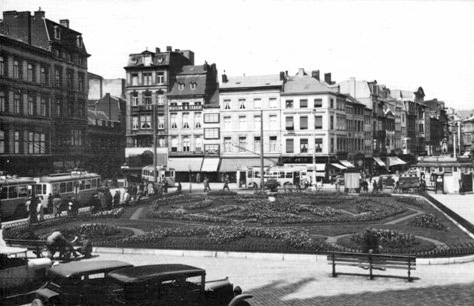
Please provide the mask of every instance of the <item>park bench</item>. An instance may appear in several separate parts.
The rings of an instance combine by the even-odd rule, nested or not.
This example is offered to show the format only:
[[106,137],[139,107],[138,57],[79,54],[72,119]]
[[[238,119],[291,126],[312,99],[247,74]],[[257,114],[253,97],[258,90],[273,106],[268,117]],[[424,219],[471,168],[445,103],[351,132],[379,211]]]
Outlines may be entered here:
[[408,273],[408,280],[410,283],[413,279],[411,276],[411,271],[416,269],[416,258],[412,256],[392,255],[384,254],[362,253],[338,252],[331,252],[327,255],[328,264],[332,265],[332,276],[337,277],[336,269],[336,265],[361,267],[369,270],[370,279],[374,279],[373,269],[377,269],[384,270],[388,268],[393,269],[406,269]]
[[15,247],[25,248],[32,252],[39,258],[43,257],[43,250],[47,250],[46,245],[46,240],[42,240],[12,239],[8,239],[9,238],[5,239],[5,241],[8,246]]

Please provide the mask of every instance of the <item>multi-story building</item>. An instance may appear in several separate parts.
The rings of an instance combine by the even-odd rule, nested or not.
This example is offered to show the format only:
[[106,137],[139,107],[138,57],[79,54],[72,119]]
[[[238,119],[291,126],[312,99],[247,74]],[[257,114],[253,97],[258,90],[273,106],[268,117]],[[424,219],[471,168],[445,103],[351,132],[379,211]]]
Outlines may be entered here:
[[[168,126],[168,136],[169,166],[175,169],[177,174],[177,181],[187,181],[195,174],[201,172],[201,177],[208,176],[211,180],[216,180],[219,163],[219,113],[212,110],[219,106],[217,71],[215,64],[210,65],[206,63],[202,65],[183,66],[181,71],[176,74],[175,81],[167,95],[169,115]],[[161,118],[158,122],[160,128],[160,124],[164,124],[165,120]],[[209,111],[204,111],[205,107]]]
[[436,99],[431,99],[433,100],[424,101],[424,105],[428,106],[427,107],[425,116],[430,116],[429,126],[430,136],[430,140],[427,144],[428,150],[428,155],[440,155],[442,152],[443,143],[446,144],[448,138],[448,121],[445,108],[445,103]]
[[[166,165],[168,161],[168,122],[169,116],[168,105],[166,96],[173,86],[177,75],[185,65],[194,65],[194,55],[193,51],[168,48],[163,52],[158,48],[153,52],[147,50],[141,53],[130,54],[127,65],[124,69],[126,73],[126,81],[125,92],[127,105],[126,110],[126,140],[127,146],[124,152],[128,163],[123,167],[131,174],[139,172],[143,166],[152,164],[154,154],[158,165]],[[153,152],[154,137],[158,148]]]
[[363,165],[365,157],[364,154],[365,154],[364,141],[365,143],[364,113],[365,105],[359,102],[355,99],[348,95],[346,99],[346,130],[347,134],[346,145],[345,151],[349,153],[348,154],[347,159],[357,165]]
[[282,122],[282,162],[286,164],[305,164],[311,167],[314,154],[317,172],[324,172],[326,165],[331,163],[333,157],[337,156],[344,161],[347,157],[346,144],[346,95],[340,94],[337,88],[330,87],[332,82],[327,77],[325,82],[319,81],[319,71],[313,71],[309,76],[303,69],[299,69],[298,73],[294,76],[287,78],[281,96]]
[[469,155],[470,153],[471,158],[473,154],[472,154],[474,146],[474,115],[471,115],[470,117],[462,121],[463,127],[463,143],[464,155]]
[[55,169],[64,170],[71,170],[76,167],[83,167],[84,142],[87,125],[86,103],[87,99],[87,59],[89,55],[86,50],[81,33],[69,28],[69,22],[66,18],[58,23],[45,18],[45,11],[36,11],[32,16],[30,12],[5,11],[0,26],[0,168],[12,174],[25,175],[38,175],[51,172]]
[[[275,165],[282,152],[281,143],[283,142],[281,131],[281,114],[280,95],[286,77],[284,72],[277,75],[229,77],[223,73],[219,91],[220,117],[221,160],[220,172],[229,175],[231,181],[244,183],[245,173],[247,167],[260,165],[260,158],[263,154],[265,165]],[[260,129],[263,122],[263,137]],[[263,153],[261,149],[263,141]]]

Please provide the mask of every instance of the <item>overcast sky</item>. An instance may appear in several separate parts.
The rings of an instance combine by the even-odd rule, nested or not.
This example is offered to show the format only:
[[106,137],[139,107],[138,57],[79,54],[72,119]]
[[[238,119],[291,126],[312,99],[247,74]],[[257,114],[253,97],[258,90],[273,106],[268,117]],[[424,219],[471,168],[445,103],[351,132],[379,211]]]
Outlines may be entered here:
[[35,11],[40,7],[46,14],[46,18],[57,22],[61,19],[69,19],[71,28],[83,34],[84,42],[89,53],[89,71],[107,78],[125,78],[124,67],[130,54],[169,46],[180,49],[189,49],[195,51],[195,64],[216,63],[219,73],[225,71],[228,76],[274,74],[287,70],[291,76],[300,68],[321,71],[321,75],[331,71],[333,80],[339,81],[354,77],[359,80],[376,80],[392,89],[415,90],[420,86],[424,89],[427,99],[436,98],[457,109],[474,109],[474,1],[354,1],[264,0],[259,1],[225,0],[218,1],[206,0],[173,1],[141,0],[86,0],[76,1],[54,0],[0,0],[0,10]]

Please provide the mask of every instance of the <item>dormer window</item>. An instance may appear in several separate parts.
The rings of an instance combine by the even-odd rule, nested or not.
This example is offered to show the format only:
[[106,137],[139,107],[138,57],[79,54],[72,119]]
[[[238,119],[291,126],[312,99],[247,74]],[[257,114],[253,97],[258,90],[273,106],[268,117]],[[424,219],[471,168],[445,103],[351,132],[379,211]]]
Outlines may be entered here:
[[61,35],[60,28],[59,26],[55,26],[54,29],[54,37],[56,40],[60,40],[61,39]]
[[197,88],[197,83],[196,82],[192,82],[190,85],[190,87],[193,91],[194,90]]
[[77,35],[79,36],[76,36],[76,44],[78,48],[82,48],[82,39],[81,35]]
[[178,90],[184,90],[184,88],[185,84],[180,82],[179,84],[178,82]]

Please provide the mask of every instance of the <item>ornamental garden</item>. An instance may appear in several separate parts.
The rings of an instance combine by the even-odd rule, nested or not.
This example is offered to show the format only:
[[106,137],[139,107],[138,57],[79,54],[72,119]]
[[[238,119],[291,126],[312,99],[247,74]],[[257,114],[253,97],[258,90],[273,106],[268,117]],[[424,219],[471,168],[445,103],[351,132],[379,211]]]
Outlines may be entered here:
[[85,213],[76,218],[64,218],[49,220],[35,226],[10,228],[3,234],[8,238],[43,239],[55,228],[67,235],[87,234],[95,246],[118,247],[266,252],[309,253],[322,253],[333,250],[355,252],[361,251],[365,232],[369,228],[377,235],[382,253],[411,254],[421,257],[459,255],[474,252],[474,242],[469,236],[422,197],[410,196],[392,196],[388,194],[370,195],[351,195],[331,192],[280,194],[273,196],[262,194],[237,194],[233,192],[210,192],[206,195],[170,194],[163,198],[144,200],[131,206],[117,208],[95,214]]

